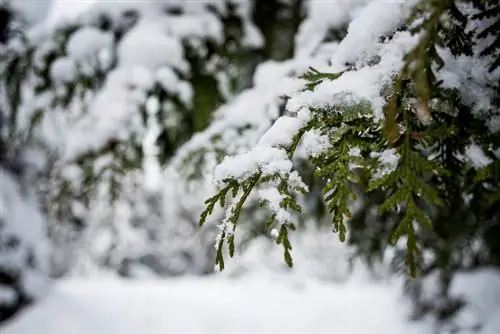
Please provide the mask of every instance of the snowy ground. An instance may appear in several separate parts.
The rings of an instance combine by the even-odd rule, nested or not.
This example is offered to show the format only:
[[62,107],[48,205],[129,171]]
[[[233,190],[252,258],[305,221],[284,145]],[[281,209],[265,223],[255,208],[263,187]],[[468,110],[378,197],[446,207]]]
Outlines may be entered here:
[[369,284],[350,283],[346,284],[295,283],[266,280],[231,281],[224,279],[185,279],[180,280],[146,281],[123,281],[111,279],[88,281],[72,280],[58,283],[44,300],[25,312],[0,331],[4,334],[164,334],[200,334],[205,333],[230,334],[276,334],[280,333],[327,334],[424,334],[432,332],[422,324],[410,324],[404,320],[406,309],[396,291],[386,284],[377,283]]

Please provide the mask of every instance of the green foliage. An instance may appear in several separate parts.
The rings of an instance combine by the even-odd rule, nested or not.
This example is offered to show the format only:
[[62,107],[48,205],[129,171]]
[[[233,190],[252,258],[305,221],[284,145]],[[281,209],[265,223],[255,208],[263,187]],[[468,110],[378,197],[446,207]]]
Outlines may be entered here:
[[[293,184],[290,180],[291,174],[287,174],[283,175],[279,173],[264,174],[261,169],[244,180],[240,181],[233,179],[224,180],[225,186],[213,196],[206,200],[206,209],[201,213],[200,226],[204,224],[207,218],[213,211],[218,202],[223,208],[226,203],[226,198],[229,193],[235,199],[241,192],[241,196],[229,208],[224,221],[221,233],[217,242],[217,255],[216,264],[220,270],[224,270],[223,250],[223,246],[226,239],[228,244],[230,257],[234,255],[235,246],[234,233],[243,206],[251,192],[259,184],[277,184],[277,189],[281,197],[279,205],[281,209],[300,212],[302,209],[291,191],[301,193],[306,193],[305,185],[301,184]],[[283,244],[286,263],[291,267],[292,261],[290,252],[291,246],[288,236],[288,229],[295,230],[295,226],[292,222],[284,221],[280,228],[279,234],[276,240],[278,244]],[[300,129],[294,137],[290,145],[286,150],[291,157],[296,149],[303,134],[312,127],[312,122]],[[267,222],[268,225],[272,225],[277,218],[276,213],[271,215]],[[225,227],[230,224],[233,230],[228,231]]]
[[[353,104],[329,110],[316,110],[311,120],[296,133],[288,146],[284,148],[291,159],[304,134],[312,130],[319,130],[328,137],[332,146],[323,153],[316,157],[310,157],[317,170],[315,174],[320,177],[329,178],[334,174],[333,178],[328,181],[323,190],[328,207],[333,214],[333,231],[338,232],[341,240],[346,240],[346,228],[343,220],[351,216],[348,206],[349,201],[355,200],[355,195],[351,183],[362,183],[361,179],[351,167],[353,158],[349,155],[351,149],[359,145],[365,152],[369,152],[371,145],[367,138],[374,136],[365,128],[370,121],[371,111],[367,103]],[[236,197],[241,189],[242,193],[235,205],[231,206],[225,219],[231,223],[234,232],[241,208],[251,191],[258,185],[275,186],[281,196],[280,207],[285,210],[300,213],[303,209],[297,202],[294,194],[305,193],[306,189],[301,185],[290,181],[294,172],[284,175],[277,173],[263,175],[263,171],[259,171],[242,181],[231,178],[223,181],[227,184],[218,193],[206,201],[207,206],[201,215],[200,225],[204,223],[208,215],[212,213],[217,201],[222,207],[226,202],[225,197],[231,189],[233,197]],[[290,254],[291,246],[288,236],[288,230],[295,230],[295,223],[286,221],[280,221],[279,232],[275,242],[283,245],[285,262],[290,266],[293,262]],[[227,236],[227,232],[223,230],[218,241],[218,250],[217,265],[223,270],[223,263],[221,247],[227,237],[230,256],[234,255],[234,234]],[[276,222],[276,213],[273,213],[267,223],[271,225]],[[362,165],[367,162],[360,158],[354,157],[354,161]],[[340,77],[341,74],[323,77]]]
[[334,80],[341,76],[343,72],[337,73],[324,73],[320,72],[312,67],[310,67],[309,70],[299,77],[306,81],[305,88],[306,90],[310,90],[310,91],[314,90],[315,87],[321,83],[326,80]]
[[[315,175],[326,180],[323,190],[325,203],[332,216],[333,231],[339,234],[340,241],[347,240],[350,222],[369,217],[366,212],[353,218],[350,205],[360,197],[368,205],[375,205],[378,213],[374,218],[389,229],[381,228],[373,238],[386,238],[389,245],[395,246],[403,236],[406,240],[404,263],[412,278],[419,272],[426,274],[429,270],[422,252],[431,251],[437,260],[430,268],[444,268],[450,265],[452,249],[440,246],[447,242],[461,242],[473,238],[471,231],[482,229],[481,224],[498,224],[499,178],[498,150],[500,145],[497,135],[488,130],[485,118],[476,117],[463,102],[458,91],[443,88],[435,73],[446,65],[438,49],[447,49],[455,56],[470,56],[476,53],[474,40],[494,36],[493,43],[479,53],[483,57],[491,57],[493,61],[490,72],[498,67],[498,24],[498,5],[493,2],[465,1],[480,9],[478,14],[470,15],[462,13],[458,1],[433,1],[422,0],[415,8],[406,25],[410,33],[419,34],[419,42],[404,56],[404,66],[394,78],[391,88],[386,92],[385,118],[380,122],[374,120],[370,104],[366,102],[345,103],[342,96],[335,96],[328,107],[312,109],[309,122],[294,135],[291,145],[284,148],[291,159],[304,133],[318,129],[328,140],[328,145],[320,154],[308,157],[316,170]],[[207,201],[207,208],[202,215],[201,224],[211,212],[218,200],[222,207],[229,187],[234,191],[233,196],[243,193],[236,203],[241,208],[252,187],[274,186],[284,198],[294,198],[282,190],[291,188],[284,185],[291,180],[284,175],[265,175],[259,171],[245,180],[229,179],[224,181],[226,188]],[[345,73],[323,73],[311,68],[301,78],[305,80],[304,90],[314,91],[321,82],[336,80]],[[286,264],[292,265],[288,232],[291,222],[279,222],[277,242],[284,245]],[[480,168],[463,156],[470,147],[478,147],[492,163]],[[480,32],[465,29],[471,20],[485,20],[492,23]],[[460,211],[466,227],[452,231],[447,226],[456,215]],[[356,235],[354,246],[364,250],[363,256],[369,257],[374,248],[364,248]],[[231,220],[233,231],[239,216],[231,209],[226,219]],[[286,205],[282,201],[282,207],[291,211],[301,212],[301,206]],[[390,153],[395,160],[389,168],[383,156]],[[230,233],[230,256],[234,254],[234,234]],[[367,225],[355,223],[353,233],[357,235],[356,228]],[[222,234],[219,247],[228,235]],[[499,114],[494,110],[485,110],[486,113]],[[378,250],[383,251],[384,246],[379,242]],[[464,196],[470,196],[471,201],[464,200]],[[222,251],[217,260],[222,262]],[[269,224],[275,223],[273,216]]]
[[484,29],[479,32],[478,37],[483,39],[485,38],[492,37],[492,42],[480,52],[482,56],[491,56],[494,60],[489,70],[492,72],[500,66],[500,37],[498,33],[500,26],[500,4],[495,0],[485,0],[481,1],[473,1],[473,3],[480,11],[472,18],[482,20],[486,19],[490,20],[491,24],[487,25]]

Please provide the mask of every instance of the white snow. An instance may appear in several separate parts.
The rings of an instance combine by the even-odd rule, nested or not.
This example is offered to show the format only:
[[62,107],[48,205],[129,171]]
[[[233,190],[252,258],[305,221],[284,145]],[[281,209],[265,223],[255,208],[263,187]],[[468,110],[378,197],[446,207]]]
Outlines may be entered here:
[[500,310],[500,293],[498,288],[500,287],[500,273],[497,269],[491,268],[486,268],[463,274],[458,274],[454,280],[450,290],[451,295],[459,296],[465,298],[468,303],[459,314],[454,324],[462,327],[469,328],[479,324],[484,324],[481,333],[486,334],[495,334],[499,332],[500,328],[500,320],[498,317]]
[[[49,14],[47,19],[49,24],[55,24],[59,22],[64,20],[73,19],[96,3],[99,0],[44,0],[47,2],[51,3]],[[34,2],[31,0],[25,0],[25,3],[29,1],[31,5]],[[39,0],[35,2],[43,2],[43,0]]]
[[110,33],[106,33],[94,27],[84,27],[79,29],[73,34],[71,36],[66,46],[66,51],[69,57],[71,57],[77,61],[83,61],[94,58],[103,49],[109,48],[112,44],[113,38]]
[[164,66],[171,66],[176,68],[185,72],[190,68],[185,60],[181,43],[178,39],[163,32],[161,22],[151,21],[153,22],[142,22],[133,28],[124,38],[120,43],[118,47],[118,57],[121,67],[147,66],[152,71]]
[[291,222],[292,220],[291,214],[285,209],[279,206],[281,202],[285,197],[279,193],[278,189],[273,187],[269,187],[264,189],[259,190],[258,194],[261,199],[266,203],[271,211],[276,215],[275,218],[277,222],[281,224],[285,224]]
[[180,79],[174,71],[169,67],[161,67],[156,73],[156,80],[161,86],[164,90],[173,94],[177,94],[183,103],[190,107],[193,97],[194,93],[191,85],[184,81]]
[[31,23],[39,23],[46,19],[47,15],[51,16],[51,9],[54,5],[52,3],[62,0],[35,0],[37,1],[29,0],[15,0],[10,2],[14,9],[21,12],[24,17]]
[[[37,204],[37,198],[33,195],[32,190],[21,184],[11,175],[0,167],[0,268],[4,271],[21,272],[18,289],[22,289],[28,296],[37,297],[43,295],[44,290],[43,286],[48,282],[46,278],[47,272],[47,246],[44,227],[45,223],[44,218]],[[0,282],[0,305],[12,302],[13,291],[9,287]],[[28,263],[29,256],[33,258],[34,267]],[[9,240],[15,241],[12,245]]]
[[366,334],[373,333],[396,334],[424,334],[432,332],[424,324],[409,324],[405,319],[407,310],[399,304],[397,292],[386,283],[353,283],[331,285],[309,281],[273,281],[265,279],[241,280],[187,278],[180,280],[148,281],[124,281],[103,278],[89,281],[73,280],[60,282],[53,289],[50,296],[25,312],[3,329],[2,334],[28,334],[35,333],[66,334],[201,334],[206,333],[229,334],[311,334]]
[[341,42],[337,51],[332,58],[332,68],[342,70],[346,62],[355,63],[359,61],[363,62],[371,58],[369,54],[377,50],[376,44],[379,43],[378,39],[382,36],[393,31],[402,23],[409,14],[416,2],[415,0],[407,1],[396,1],[374,0],[359,11],[349,25],[347,35]]
[[221,182],[229,178],[234,178],[238,180],[244,180],[260,170],[265,174],[272,174],[276,173],[285,174],[290,172],[292,168],[292,163],[288,158],[287,153],[282,149],[259,146],[242,155],[230,156],[224,158],[223,162],[217,166],[214,173],[216,182]]
[[[305,91],[295,95],[287,102],[287,110],[296,111],[304,107],[322,107],[343,105],[347,102],[369,101],[374,111],[374,115],[377,120],[383,118],[382,110],[386,103],[382,93],[383,89],[392,83],[393,76],[398,73],[403,65],[403,57],[414,45],[417,40],[417,36],[412,36],[407,32],[401,32],[395,34],[390,43],[382,43],[376,48],[381,59],[377,64],[370,66],[365,66],[355,71],[346,72],[336,80],[326,80],[319,84],[314,91]],[[357,54],[344,51],[344,43],[351,44],[350,39],[345,38],[340,44],[334,55],[333,65],[324,70],[328,73],[338,73],[345,70],[344,61],[358,61],[363,63],[371,60],[372,55],[356,60]],[[359,43],[363,43],[363,40],[354,40]]]
[[[326,150],[329,144],[329,139],[327,135],[322,135],[320,130],[313,130],[305,133],[302,139],[300,147],[301,151],[298,150],[297,155],[300,156],[308,156],[315,157]],[[302,152],[303,150],[304,154],[301,154]]]
[[57,84],[63,84],[72,82],[76,77],[77,73],[76,65],[72,58],[68,57],[62,57],[55,60],[51,67],[50,73],[53,81]]
[[471,163],[473,167],[477,168],[481,168],[486,166],[492,163],[492,160],[486,156],[484,152],[478,145],[474,144],[473,144],[466,147],[465,153],[467,160]]
[[297,48],[295,53],[297,57],[302,57],[310,55],[315,49],[319,47],[329,29],[335,29],[342,28],[343,25],[347,25],[354,16],[356,12],[370,0],[344,1],[310,0],[306,2],[307,16],[304,22],[300,25],[298,33],[295,39]]
[[387,149],[380,153],[376,152],[372,152],[370,156],[378,158],[380,165],[380,169],[376,171],[372,177],[374,179],[378,179],[396,170],[397,167],[400,161],[400,157],[398,153],[397,153],[395,149]]

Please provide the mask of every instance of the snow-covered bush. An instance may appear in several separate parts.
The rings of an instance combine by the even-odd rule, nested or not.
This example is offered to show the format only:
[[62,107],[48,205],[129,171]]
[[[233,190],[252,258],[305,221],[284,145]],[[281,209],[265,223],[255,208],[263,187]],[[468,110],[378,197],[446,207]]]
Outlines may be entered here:
[[162,179],[160,168],[193,133],[206,127],[215,108],[229,98],[241,84],[237,75],[240,68],[248,65],[239,61],[262,46],[262,37],[251,21],[251,3],[213,0],[201,2],[165,1],[115,3],[101,2],[78,18],[60,22],[50,29],[29,34],[28,47],[14,64],[22,74],[22,104],[12,112],[15,119],[14,140],[27,143],[42,156],[46,163],[41,168],[44,178],[41,188],[50,223],[50,235],[55,247],[52,257],[53,274],[62,275],[69,270],[84,271],[105,267],[121,272],[125,263],[150,255],[151,247],[163,222],[161,210],[155,203],[160,203]]
[[14,96],[8,96],[9,92],[4,75],[11,60],[18,50],[19,40],[14,32],[15,26],[18,22],[18,18],[8,4],[0,1],[0,71],[2,75],[0,79],[0,322],[9,318],[44,292],[48,277],[47,258],[46,222],[39,207],[38,199],[34,191],[32,167],[27,159],[29,154],[20,147],[15,146],[15,142],[9,142],[10,128],[10,122],[9,111],[16,107],[10,103],[17,101]]

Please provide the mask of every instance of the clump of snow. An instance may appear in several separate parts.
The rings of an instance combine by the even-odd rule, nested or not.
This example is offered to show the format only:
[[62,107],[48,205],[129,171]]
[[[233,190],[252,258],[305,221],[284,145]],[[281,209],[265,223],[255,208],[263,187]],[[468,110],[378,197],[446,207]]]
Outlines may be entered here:
[[176,73],[169,67],[161,67],[156,73],[156,80],[162,87],[166,91],[178,95],[181,100],[185,105],[190,106],[193,98],[194,93],[192,87],[186,82],[180,79]]
[[465,151],[466,159],[476,168],[481,168],[486,166],[492,163],[492,160],[486,156],[484,152],[478,145],[474,144],[467,146]]
[[[299,152],[297,152],[297,156],[306,156],[315,157],[322,153],[329,147],[330,141],[327,135],[321,134],[321,130],[313,130],[305,133],[300,144],[299,148]],[[303,150],[305,154],[301,154],[300,150]]]
[[219,164],[215,170],[214,175],[216,183],[220,183],[229,178],[234,178],[237,180],[245,180],[254,174],[260,171],[265,174],[275,174],[273,173],[285,174],[290,172],[292,168],[292,163],[289,159],[285,150],[277,148],[259,146],[246,153],[239,155],[226,157],[221,164]]
[[66,51],[68,56],[80,62],[84,62],[94,58],[102,50],[110,47],[113,40],[112,34],[105,32],[93,27],[84,27],[77,30],[70,38],[66,45]]
[[266,203],[275,216],[276,221],[281,224],[291,222],[291,214],[285,209],[280,206],[280,204],[284,197],[275,187],[269,187],[264,189],[259,190],[258,195],[260,199]]
[[350,148],[348,153],[349,155],[350,156],[355,157],[359,157],[361,154],[361,152],[360,148],[356,147],[352,147],[354,148]]
[[295,56],[299,58],[308,56],[316,50],[322,43],[329,29],[339,29],[348,24],[356,14],[359,9],[366,5],[369,0],[353,1],[332,1],[310,0],[305,3],[307,14],[305,21],[300,25],[298,33],[295,38],[296,48]]
[[487,124],[489,128],[492,133],[496,133],[500,132],[500,116],[498,115],[492,115],[487,122]]
[[[441,70],[437,72],[437,79],[443,81],[442,85],[446,88],[458,89],[460,93],[461,99],[465,104],[471,107],[474,114],[479,117],[487,119],[491,116],[484,112],[494,109],[492,96],[498,91],[498,79],[500,74],[498,68],[496,72],[488,72],[491,65],[491,59],[480,57],[477,53],[471,56],[463,55],[455,56],[448,50],[439,49],[439,53],[444,61],[444,66]],[[494,125],[490,130],[495,131]]]
[[118,58],[120,65],[125,67],[146,66],[151,70],[155,70],[161,67],[167,66],[171,66],[184,72],[189,71],[189,64],[185,61],[183,49],[182,45],[178,39],[162,31],[162,26],[157,22],[141,22],[130,31],[125,36],[118,46]]
[[[383,89],[392,84],[392,77],[399,72],[403,65],[403,57],[415,44],[419,37],[413,36],[408,32],[400,32],[395,35],[390,43],[380,43],[380,61],[374,65],[370,66],[366,66],[354,71],[345,72],[337,80],[326,80],[317,85],[314,91],[306,91],[293,95],[287,104],[287,109],[291,111],[295,111],[304,107],[317,108],[321,108],[338,105],[348,96],[354,101],[359,101],[366,100],[371,104],[376,120],[383,118],[383,112],[382,110],[386,103],[385,98],[382,94]],[[326,68],[326,72],[335,73],[345,70],[344,63]],[[346,40],[345,38],[339,45],[338,52],[342,53],[341,49]],[[339,55],[339,63],[341,58]]]
[[349,24],[347,36],[341,42],[338,49],[332,57],[332,68],[335,72],[344,69],[346,63],[363,63],[372,58],[372,53],[377,51],[380,37],[392,32],[404,22],[417,2],[416,0],[406,1],[403,2],[395,1],[374,0],[360,10]]
[[258,144],[260,146],[265,146],[286,147],[290,145],[292,139],[290,135],[296,133],[300,128],[303,124],[297,121],[297,118],[288,116],[283,116],[278,118],[271,128],[263,135]]
[[257,172],[261,172],[265,175],[271,175],[276,174],[283,175],[291,173],[293,165],[285,148],[291,144],[293,135],[309,120],[310,115],[309,110],[303,109],[294,117],[284,116],[279,118],[266,132],[259,141],[255,148],[246,153],[230,157],[226,157],[215,170],[215,182],[219,183],[229,178],[234,178],[238,180],[244,180]]
[[395,149],[387,149],[381,152],[371,152],[371,156],[378,159],[379,163],[378,168],[372,176],[374,180],[381,178],[386,175],[391,173],[395,171],[400,161],[400,157],[398,153],[397,153]]
[[58,58],[51,66],[50,72],[52,80],[57,84],[64,84],[72,82],[76,78],[77,74],[76,64],[72,58],[68,57],[64,57],[62,58]]

